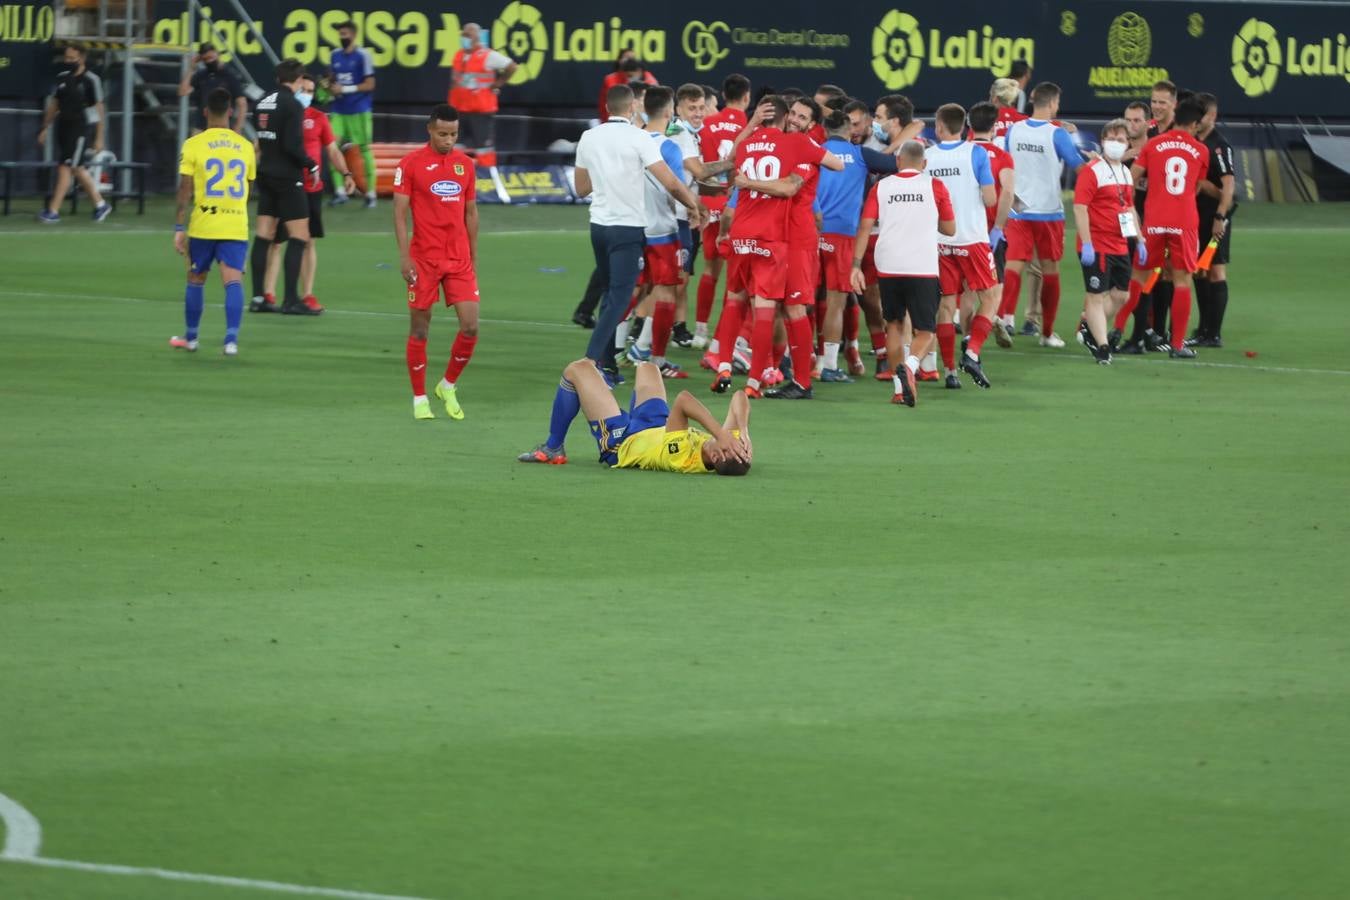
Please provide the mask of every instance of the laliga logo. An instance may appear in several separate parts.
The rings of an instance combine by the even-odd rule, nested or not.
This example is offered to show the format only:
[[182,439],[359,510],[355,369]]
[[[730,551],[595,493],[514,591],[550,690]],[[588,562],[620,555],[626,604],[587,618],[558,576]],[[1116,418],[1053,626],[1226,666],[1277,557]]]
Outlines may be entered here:
[[730,54],[730,49],[723,49],[717,36],[718,32],[729,33],[729,27],[725,22],[715,21],[707,25],[695,19],[685,26],[682,36],[682,47],[686,55],[692,60],[697,71],[709,71]]
[[545,61],[549,45],[547,32],[538,9],[519,0],[513,0],[493,23],[490,34],[501,36],[509,55],[518,62],[518,67],[510,80],[510,84],[521,84],[538,77]]
[[879,80],[890,90],[897,90],[915,84],[921,68],[924,48],[917,20],[911,15],[892,9],[884,17],[872,34],[872,67]]
[[1232,73],[1237,83],[1249,97],[1258,97],[1270,92],[1273,88],[1281,67],[1282,59],[1278,36],[1272,25],[1252,17],[1244,23],[1232,43]]

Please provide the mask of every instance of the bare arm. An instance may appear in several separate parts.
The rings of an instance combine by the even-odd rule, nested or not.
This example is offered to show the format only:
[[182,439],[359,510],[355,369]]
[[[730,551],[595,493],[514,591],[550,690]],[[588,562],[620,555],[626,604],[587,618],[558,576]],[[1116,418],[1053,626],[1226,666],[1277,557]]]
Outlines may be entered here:
[[945,236],[954,236],[956,232],[956,224],[954,219],[949,220],[940,220],[938,224],[938,229],[939,233]]
[[369,93],[375,91],[376,81],[374,74],[363,79],[355,88],[354,92],[358,92]]
[[184,97],[189,96],[192,92],[191,80],[195,73],[198,57],[193,55],[182,77],[178,86],[177,93],[178,97]]
[[1088,207],[1084,204],[1074,203],[1073,208],[1075,227],[1078,235],[1083,241],[1086,244],[1091,242]]
[[1003,169],[999,176],[1001,191],[998,196],[994,227],[1001,229],[1005,227],[1014,197],[1015,174],[1012,169]]
[[723,424],[717,420],[707,408],[688,391],[682,391],[676,398],[666,425],[666,432],[686,430],[691,420],[705,429],[717,444],[718,448],[731,453],[738,458],[748,459],[748,448],[743,447],[737,452],[737,441]]
[[468,237],[471,261],[476,261],[476,252],[479,227],[479,213],[476,199],[467,201],[465,212],[465,226]]
[[235,119],[236,123],[234,130],[238,133],[242,134],[248,117],[248,104],[246,96],[240,94],[235,101]]
[[804,183],[802,177],[794,173],[785,178],[767,181],[750,179],[742,174],[736,175],[735,186],[740,189],[752,191],[778,198],[788,198],[794,196]]
[[862,269],[872,230],[876,222],[874,218],[864,216],[860,220],[855,239],[855,252],[850,277],[852,287],[860,294],[866,290],[866,278]]
[[344,178],[344,188],[349,195],[355,193],[355,184],[350,171],[348,171],[345,159],[340,150],[336,141],[332,141],[324,148],[330,164],[335,171]]
[[101,152],[105,145],[104,141],[106,121],[106,112],[104,103],[101,101],[94,106],[96,112],[97,118],[95,125],[95,133],[93,143],[94,152]]
[[912,140],[917,140],[921,134],[926,124],[924,120],[918,119],[914,119],[907,125],[902,130],[900,134],[894,142],[887,148],[886,152],[893,155],[899,152],[902,145],[906,142]]
[[176,210],[174,240],[175,250],[181,255],[185,253],[186,243],[185,231],[188,212],[193,198],[194,180],[192,176],[180,175],[179,182],[176,193]]
[[493,90],[498,90],[507,84],[519,66],[516,62],[512,61],[504,68],[496,72],[493,86]]
[[574,170],[574,176],[575,188],[578,198],[584,198],[592,194],[593,186],[587,169],[577,166]]
[[1131,177],[1137,189],[1142,183],[1145,173],[1145,169],[1137,163],[1133,163],[1131,166]]
[[687,157],[683,162],[685,169],[698,181],[707,180],[730,171],[735,167],[734,160],[729,159],[711,163],[704,162],[700,157]]
[[51,124],[56,118],[59,112],[59,108],[55,98],[50,98],[44,112],[42,125],[37,136],[37,142],[40,146],[45,143],[46,135]]
[[408,224],[408,216],[410,208],[410,199],[407,195],[395,193],[393,197],[394,219],[394,230],[400,257],[400,270],[405,282],[411,286],[417,281],[416,269],[411,260]]
[[842,171],[844,167],[843,161],[837,156],[831,152],[827,151],[820,162],[821,167],[835,171]]

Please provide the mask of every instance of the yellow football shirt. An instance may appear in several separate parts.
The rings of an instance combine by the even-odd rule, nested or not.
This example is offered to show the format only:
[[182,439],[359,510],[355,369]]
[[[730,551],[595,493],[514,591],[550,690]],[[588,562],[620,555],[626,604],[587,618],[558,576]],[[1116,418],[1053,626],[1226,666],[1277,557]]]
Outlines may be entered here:
[[248,208],[249,183],[254,180],[256,172],[254,148],[244,137],[229,129],[211,128],[188,139],[183,145],[179,173],[194,179],[193,205],[187,233],[190,238],[221,240],[249,240]]
[[657,427],[644,430],[625,439],[618,449],[618,468],[635,468],[656,471],[666,471],[684,474],[703,474],[713,470],[705,466],[702,457],[702,447],[710,439],[709,435],[690,429],[670,431]]

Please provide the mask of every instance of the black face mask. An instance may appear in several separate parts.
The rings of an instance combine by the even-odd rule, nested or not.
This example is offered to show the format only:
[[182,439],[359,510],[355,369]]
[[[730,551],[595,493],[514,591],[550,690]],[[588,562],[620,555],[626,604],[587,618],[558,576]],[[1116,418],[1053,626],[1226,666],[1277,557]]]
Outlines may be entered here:
[[209,71],[213,72],[217,72],[220,70],[221,64],[219,60],[215,60],[210,62],[206,63],[206,67]]
[[346,37],[342,37],[340,40],[341,44],[344,49],[348,49],[352,46],[353,42],[353,38]]
[[54,64],[55,71],[59,73],[67,71],[77,71],[80,65],[79,61],[70,62],[63,59]]

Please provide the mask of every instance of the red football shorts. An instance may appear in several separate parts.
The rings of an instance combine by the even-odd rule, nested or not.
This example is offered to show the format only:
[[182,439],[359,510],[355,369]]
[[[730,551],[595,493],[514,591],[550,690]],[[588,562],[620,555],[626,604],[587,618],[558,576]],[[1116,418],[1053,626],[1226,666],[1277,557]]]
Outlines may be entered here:
[[414,258],[413,263],[417,272],[417,280],[408,290],[408,305],[412,308],[424,310],[432,308],[439,298],[443,287],[446,306],[464,302],[479,302],[480,296],[472,260],[429,260]]
[[710,210],[710,222],[704,226],[702,234],[702,246],[704,258],[709,261],[719,258],[725,258],[724,253],[728,248],[719,245],[718,241],[721,234],[720,217],[718,212]]
[[732,238],[732,249],[741,260],[742,272],[746,291],[753,297],[782,301],[787,291],[788,254],[786,244],[782,242]]
[[819,282],[819,252],[817,246],[818,238],[814,237],[810,244],[799,246],[790,246],[788,252],[788,270],[786,274],[785,292],[784,297],[786,303],[792,304],[811,305],[815,303],[816,289]]
[[1063,220],[1049,221],[1036,221],[1021,219],[1009,219],[1005,229],[1005,237],[1007,244],[1006,259],[1010,261],[1030,261],[1034,256],[1042,260],[1058,261],[1063,258],[1065,224]]
[[878,238],[877,234],[873,232],[869,237],[861,269],[864,275],[865,285],[869,288],[877,284],[879,276],[875,263],[875,250]]
[[1162,266],[1191,273],[1196,271],[1198,260],[1198,230],[1194,228],[1179,228],[1164,226],[1154,227],[1145,225],[1144,236],[1147,257],[1146,270]]
[[819,262],[823,273],[825,289],[829,291],[848,293],[852,291],[851,276],[856,236],[839,234],[822,234],[819,241]]
[[727,273],[726,290],[727,294],[745,294],[749,291],[746,278],[747,266],[746,258],[737,255],[729,251],[729,245],[723,248],[727,261],[726,269]]
[[994,287],[999,283],[992,253],[987,242],[961,246],[939,245],[939,270],[940,290],[941,296],[952,296],[962,293],[963,285],[974,291],[983,291]]
[[677,240],[668,243],[653,245],[646,245],[644,251],[644,264],[637,284],[660,286],[678,286],[681,268],[680,261],[680,246]]

